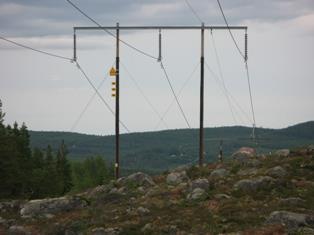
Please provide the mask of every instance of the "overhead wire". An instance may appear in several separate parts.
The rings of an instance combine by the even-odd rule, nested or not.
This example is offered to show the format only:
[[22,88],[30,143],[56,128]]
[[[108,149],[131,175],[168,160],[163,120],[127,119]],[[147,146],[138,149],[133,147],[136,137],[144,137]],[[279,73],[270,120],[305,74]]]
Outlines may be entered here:
[[[77,61],[75,61],[76,65],[79,70],[83,75],[84,77],[88,82],[97,94],[98,96],[105,105],[110,112],[111,114],[115,116],[115,113],[109,105],[104,99],[97,89],[91,81],[91,80],[87,75],[86,73],[81,66]],[[119,121],[119,122],[125,129],[129,134],[130,132],[130,131],[128,127],[120,120]]]
[[[70,132],[73,132],[76,127],[83,116],[94,99],[96,97],[97,93],[95,91],[92,96],[91,96],[89,100],[75,121],[70,130]],[[102,80],[98,86],[97,89],[98,91],[101,88],[105,81],[105,79],[102,79]]]
[[[98,26],[100,28],[113,37],[116,38],[116,35],[115,35],[111,32],[108,30],[107,30],[95,20],[87,14],[82,10],[75,4],[70,0],[66,0],[68,3],[78,11],[92,22]],[[153,59],[155,59],[157,60],[158,58],[142,50],[137,48],[129,43],[121,39],[119,39],[119,41],[127,46],[132,49],[143,55],[144,55]]]
[[231,31],[229,27],[229,25],[227,19],[225,15],[222,7],[219,0],[217,0],[221,13],[226,24],[229,30],[229,33],[238,51],[243,59],[244,59],[245,63],[246,75],[248,84],[250,99],[251,110],[253,119],[253,122],[252,137],[254,141],[256,140],[255,137],[256,137],[255,134],[256,123],[254,107],[253,102],[251,86],[249,70],[247,59],[247,56],[242,53]]
[[189,129],[190,127],[191,129],[191,126],[185,114],[181,104],[180,103],[177,96],[171,83],[170,79],[163,63],[161,59],[160,64],[162,69],[164,73],[166,79],[170,87],[172,93],[180,110],[181,113]]
[[188,0],[185,0],[185,2],[190,10],[191,10],[194,15],[198,20],[199,21],[201,22],[199,23],[203,23],[203,22],[201,18],[198,14],[194,9]]
[[228,29],[230,35],[238,51],[241,56],[241,57],[245,58],[244,54],[242,52],[239,47],[239,46],[234,37],[233,33],[232,33],[227,20],[222,7],[219,0],[217,0],[217,2],[219,6],[219,8],[223,17],[225,23]]
[[162,122],[168,130],[168,128],[169,128],[167,124],[161,115],[152,103],[145,94],[134,77],[127,68],[125,64],[124,63],[120,61],[121,64],[124,69],[135,85],[139,92],[140,92],[144,99],[153,111],[158,117],[161,123]]
[[[190,74],[184,82],[180,89],[178,93],[178,97],[180,95],[185,87],[192,78],[194,74],[199,66],[199,61],[194,67],[194,68]],[[163,120],[167,114],[170,110],[173,105],[176,101],[175,98],[174,98],[171,103],[170,103],[165,111],[162,115]],[[155,127],[155,129],[156,131],[159,126],[161,122],[159,121]]]
[[239,110],[242,114],[247,120],[251,125],[252,120],[251,119],[247,113],[241,106],[234,96],[230,93],[230,92],[226,87],[226,91],[223,87],[221,80],[220,80],[218,75],[214,72],[206,61],[205,60],[205,65],[210,73],[212,74],[212,76],[216,82],[219,86],[223,94],[226,96],[226,92],[230,97],[231,99],[238,108]]
[[[85,106],[75,121],[70,130],[70,132],[73,132],[76,127],[80,121],[83,116],[86,112],[88,108],[91,104],[97,94],[97,92],[94,92]],[[104,77],[97,87],[97,91],[98,90],[102,87],[104,83],[107,79],[107,77]],[[115,62],[111,65],[113,66]]]
[[[218,53],[217,47],[215,41],[214,36],[212,31],[210,31],[211,36],[212,40],[212,43],[214,48],[215,56],[219,73],[221,81],[222,81],[223,88],[225,91],[227,90],[225,82],[224,77],[222,70],[222,67]],[[233,109],[231,103],[230,98],[227,92],[225,92],[227,101],[230,111],[232,115],[233,120],[235,124],[237,123]]]
[[37,49],[34,48],[17,42],[6,38],[2,36],[0,36],[0,39],[4,41],[8,42],[22,48],[30,50],[46,55],[57,58],[65,60],[72,62],[72,59],[64,56],[59,55],[52,53]]

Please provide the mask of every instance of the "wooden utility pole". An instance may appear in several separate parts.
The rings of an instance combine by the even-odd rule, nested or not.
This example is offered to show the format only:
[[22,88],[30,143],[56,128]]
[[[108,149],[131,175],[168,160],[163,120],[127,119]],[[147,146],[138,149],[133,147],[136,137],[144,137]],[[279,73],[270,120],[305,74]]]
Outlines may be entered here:
[[200,120],[199,139],[199,165],[200,167],[203,166],[204,156],[204,23],[202,23],[201,34],[201,45],[200,72]]
[[119,68],[119,64],[120,60],[119,55],[119,23],[117,23],[116,32],[116,92],[115,103],[116,107],[115,118],[115,143],[116,141],[115,148],[115,177],[117,180],[120,176],[120,171],[119,173],[120,165],[119,152],[120,146],[119,148],[120,144],[119,119],[120,114],[119,97],[119,72],[120,74]]
[[[76,60],[76,30],[116,30],[116,96],[115,94],[116,102],[115,125],[115,138],[116,142],[115,151],[115,177],[118,178],[121,176],[119,171],[120,167],[119,150],[120,146],[119,137],[119,113],[120,109],[119,104],[119,65],[119,41],[120,43],[119,32],[121,30],[159,30],[159,51],[158,61],[162,60],[161,59],[161,30],[201,30],[201,39],[200,78],[200,113],[199,146],[199,165],[202,166],[204,162],[204,33],[205,29],[208,30],[247,30],[247,26],[205,26],[203,22],[201,26],[119,26],[118,22],[116,26],[90,27],[74,27],[74,60]],[[247,44],[247,37],[246,40],[246,46]]]

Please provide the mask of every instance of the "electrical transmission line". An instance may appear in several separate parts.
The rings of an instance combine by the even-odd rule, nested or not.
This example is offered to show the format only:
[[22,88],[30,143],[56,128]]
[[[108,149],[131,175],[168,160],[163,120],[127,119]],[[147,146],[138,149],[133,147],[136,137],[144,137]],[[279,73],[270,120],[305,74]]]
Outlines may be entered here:
[[189,129],[190,127],[191,129],[191,127],[188,121],[181,104],[180,103],[176,94],[170,80],[167,72],[164,66],[162,61],[160,61],[160,64],[163,71],[166,79],[169,85],[175,99],[177,104],[184,119]]
[[[98,22],[88,15],[75,4],[70,0],[66,0],[69,4],[73,6],[74,8],[91,21],[95,24],[100,28],[113,37],[116,38],[116,35],[115,35],[108,30],[107,30],[101,26]],[[139,49],[123,40],[119,39],[119,41],[127,46],[132,49],[136,51],[141,54],[153,59],[155,59],[157,60],[158,58],[145,52],[144,51]]]
[[224,88],[222,82],[217,74],[215,74],[213,70],[212,70],[207,62],[205,62],[205,64],[208,70],[212,75],[212,76],[217,84],[219,85],[219,87],[224,95],[227,96],[227,93],[231,99],[238,108],[241,113],[242,111],[242,115],[247,119],[247,121],[251,124],[252,121],[248,114],[244,110],[240,105],[234,96],[230,93],[228,89],[226,87],[226,91]]
[[[248,66],[247,57],[246,53],[244,56],[243,54],[239,48],[239,47],[230,29],[227,19],[225,15],[222,7],[219,0],[217,0],[220,10],[224,19],[225,23],[228,28],[228,30],[233,41],[241,56],[244,59],[245,63],[246,75],[248,84],[250,99],[251,110],[253,119],[253,125],[252,136],[255,141],[255,133],[256,123],[254,107],[253,102],[251,86],[250,79],[249,69]],[[246,51],[247,49],[247,34],[246,36]],[[248,51],[244,52],[247,53],[247,52]]]
[[201,18],[197,13],[189,2],[188,0],[185,0],[185,4],[186,3],[188,7],[194,15],[200,22],[200,23],[204,23],[203,22]]
[[217,0],[217,2],[218,4],[222,15],[225,23],[228,28],[229,33],[238,51],[241,56],[241,57],[245,58],[244,54],[243,54],[238,45],[234,37],[234,36],[229,27],[229,25],[225,15],[222,7],[219,0]]
[[169,128],[167,124],[164,120],[163,118],[157,110],[152,103],[145,94],[144,92],[139,85],[134,77],[127,68],[125,64],[124,63],[120,61],[120,62],[122,66],[133,82],[138,90],[141,94],[147,103],[153,111],[158,117],[161,123],[162,121],[163,123],[167,129]]
[[36,52],[53,57],[65,60],[72,62],[72,59],[64,56],[59,55],[52,53],[37,49],[31,47],[17,42],[12,40],[10,40],[2,36],[0,36],[0,39],[15,45],[22,48],[34,51],[35,52]]
[[[221,81],[222,81],[223,88],[226,92],[227,89],[225,83],[221,65],[220,60],[218,53],[217,48],[214,37],[212,30],[211,32],[212,42],[214,49],[216,60],[218,67],[218,69]],[[232,115],[233,120],[235,123],[236,124],[237,122],[235,116],[230,100],[229,96],[227,92],[224,93],[226,93],[226,97],[229,108]]]
[[[178,93],[178,97],[180,95],[185,87],[192,78],[195,72],[199,66],[199,63],[197,63],[194,68],[190,75],[187,78],[180,89]],[[174,98],[165,111],[162,116],[162,119],[164,119],[167,114],[170,110],[173,105],[176,101],[175,98]],[[158,128],[161,122],[159,121],[155,127],[155,131]]]
[[[84,77],[88,82],[97,94],[98,96],[102,101],[110,112],[115,116],[115,113],[111,108],[107,102],[106,102],[97,89],[93,84],[90,79],[77,61],[76,62],[77,68],[78,68],[81,73],[82,73]],[[130,132],[130,131],[124,123],[120,120],[119,121],[119,122],[125,129],[129,134]]]

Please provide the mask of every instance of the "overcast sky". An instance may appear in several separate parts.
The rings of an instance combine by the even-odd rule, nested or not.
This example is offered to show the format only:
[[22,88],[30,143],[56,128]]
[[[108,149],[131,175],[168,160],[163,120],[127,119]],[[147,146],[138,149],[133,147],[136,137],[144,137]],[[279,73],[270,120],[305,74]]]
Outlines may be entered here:
[[[248,25],[249,43],[249,66],[257,126],[279,128],[314,119],[314,0],[220,0],[230,25]],[[43,130],[70,131],[94,92],[75,65],[67,61],[19,48],[0,39],[0,95],[6,114],[6,123],[25,122],[30,130]],[[173,101],[173,96],[158,62],[142,55],[122,44],[121,53],[121,119],[132,132],[182,128],[187,126],[176,104],[172,105],[165,117],[165,123],[160,123],[156,111],[162,115]],[[0,20],[1,36],[36,48],[67,57],[73,57],[72,26],[96,26],[77,11],[65,0],[0,0]],[[227,31],[213,31],[213,36],[207,31],[205,35],[205,60],[215,74],[220,75],[213,45],[214,38],[226,88],[233,97],[229,96],[233,117],[221,80],[218,82],[206,67],[205,72],[205,126],[210,127],[214,126],[251,125],[250,101],[243,60],[237,51]],[[201,25],[184,0],[72,0],[78,6],[102,25],[115,25],[117,21],[122,25]],[[162,50],[163,62],[177,94],[186,83],[178,97],[192,127],[197,128],[199,117],[199,91],[200,31],[162,31]],[[115,40],[103,31],[78,32],[78,61],[96,86],[106,79],[99,91],[114,110],[114,100],[111,96],[111,82],[113,78],[108,77],[108,72],[115,59]],[[74,127],[75,132],[105,135],[114,133],[114,118],[96,95],[78,123]],[[158,55],[158,31],[132,32],[122,31],[121,39],[154,56]],[[203,22],[208,25],[225,25],[216,0],[189,0],[191,4]],[[242,51],[244,46],[244,31],[238,31],[233,33]],[[128,72],[133,78],[154,107],[154,111],[143,97]],[[186,80],[195,69],[190,80]]]

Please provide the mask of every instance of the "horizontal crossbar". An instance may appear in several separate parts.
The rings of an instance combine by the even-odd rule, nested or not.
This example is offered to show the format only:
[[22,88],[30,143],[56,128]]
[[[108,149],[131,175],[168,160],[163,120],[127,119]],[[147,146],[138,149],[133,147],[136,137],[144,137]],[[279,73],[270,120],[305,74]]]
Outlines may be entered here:
[[95,26],[93,27],[84,26],[80,27],[73,27],[74,31],[79,30],[117,30],[115,29],[124,30],[157,30],[161,29],[166,30],[199,30],[205,28],[203,29],[216,30],[247,30],[247,26],[228,26],[230,27],[224,26],[118,26],[120,27],[114,26],[105,26],[99,27]]

